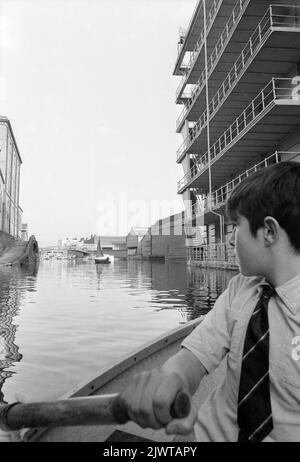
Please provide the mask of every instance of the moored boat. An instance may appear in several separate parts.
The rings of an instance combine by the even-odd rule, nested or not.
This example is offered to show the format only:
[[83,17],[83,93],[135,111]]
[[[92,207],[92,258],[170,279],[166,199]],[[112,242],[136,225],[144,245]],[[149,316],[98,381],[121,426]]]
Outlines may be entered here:
[[[84,397],[94,397],[118,393],[129,383],[133,375],[145,369],[159,368],[167,359],[179,350],[182,341],[201,321],[201,317],[175,329],[138,349],[121,360],[100,371],[95,377],[63,396],[61,400]],[[23,436],[24,441],[35,442],[75,442],[80,441],[85,442],[117,442],[136,441],[140,440],[162,442],[174,441],[174,436],[166,435],[164,429],[159,430],[143,429],[131,421],[121,425],[108,423],[110,424],[92,425],[52,426],[45,428],[36,428],[27,430]],[[195,401],[199,405],[218,382],[222,373],[222,366],[214,373],[204,379],[195,395]],[[179,441],[191,441],[188,436]]]
[[99,238],[97,246],[97,253],[94,259],[95,263],[98,264],[107,264],[111,263],[111,260],[109,255],[105,255],[103,252],[101,245],[100,239],[100,235]]

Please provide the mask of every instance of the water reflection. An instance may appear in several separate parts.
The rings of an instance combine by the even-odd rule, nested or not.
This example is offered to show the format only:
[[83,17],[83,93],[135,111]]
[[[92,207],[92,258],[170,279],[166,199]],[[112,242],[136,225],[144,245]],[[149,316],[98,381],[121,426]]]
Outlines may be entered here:
[[97,289],[100,290],[101,288],[100,281],[101,283],[101,277],[103,270],[103,266],[99,264],[95,264],[96,271],[97,277]]
[[151,265],[152,273],[152,287],[159,292],[153,296],[153,301],[162,305],[161,310],[166,309],[178,309],[182,314],[184,323],[207,313],[213,306],[216,300],[219,296],[226,288],[230,279],[237,273],[233,271],[210,268],[208,269],[196,267],[192,267],[179,263],[167,263],[162,265],[161,263],[156,263]]
[[15,364],[22,359],[22,355],[19,351],[19,347],[15,342],[16,333],[18,326],[13,321],[19,311],[23,296],[26,291],[36,291],[36,278],[38,270],[38,264],[26,267],[26,269],[21,268],[3,267],[0,268],[0,341],[0,402],[5,402],[2,390],[5,381],[15,373],[12,370]]
[[187,305],[186,312],[187,320],[190,320],[206,314],[213,306],[216,300],[227,286],[229,281],[238,272],[234,271],[217,269],[212,268],[206,269],[187,267],[188,275],[188,284],[186,292],[186,297]]

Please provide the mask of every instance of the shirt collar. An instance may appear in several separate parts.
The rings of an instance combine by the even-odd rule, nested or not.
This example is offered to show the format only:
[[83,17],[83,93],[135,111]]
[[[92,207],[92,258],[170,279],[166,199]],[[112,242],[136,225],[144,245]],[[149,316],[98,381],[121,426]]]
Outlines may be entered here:
[[[300,273],[294,277],[283,284],[274,288],[277,294],[293,314],[295,314],[297,310],[300,310]],[[258,285],[259,288],[265,285],[270,285],[266,278],[262,278]]]

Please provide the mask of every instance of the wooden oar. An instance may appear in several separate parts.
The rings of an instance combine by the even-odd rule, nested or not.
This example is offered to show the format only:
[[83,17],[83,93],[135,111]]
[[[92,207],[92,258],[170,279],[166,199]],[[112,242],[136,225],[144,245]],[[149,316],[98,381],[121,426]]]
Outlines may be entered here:
[[[45,427],[49,425],[62,426],[123,424],[130,420],[127,409],[126,404],[118,393],[117,394],[104,395],[85,397],[78,397],[50,402],[22,403],[16,403],[0,406],[0,429],[8,431],[17,430],[23,428]],[[171,406],[170,413],[173,418],[183,418],[188,416],[191,406],[189,396],[183,392],[179,392]]]

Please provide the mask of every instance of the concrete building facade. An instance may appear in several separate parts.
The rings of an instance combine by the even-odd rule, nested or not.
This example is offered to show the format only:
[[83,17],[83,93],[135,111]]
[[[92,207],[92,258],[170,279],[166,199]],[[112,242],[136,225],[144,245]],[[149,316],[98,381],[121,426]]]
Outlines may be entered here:
[[139,258],[146,259],[163,259],[167,261],[174,260],[186,260],[186,252],[183,213],[179,213],[156,221],[147,231],[141,239],[137,248],[136,254]]
[[22,238],[22,210],[19,204],[20,176],[20,169],[22,161],[19,152],[11,125],[9,120],[4,117],[0,117],[0,231],[4,232],[16,238]]
[[[174,73],[181,78],[176,94],[176,103],[183,106],[176,125],[177,132],[182,135],[182,142],[177,152],[177,162],[182,165],[184,175],[178,183],[178,192],[188,206],[185,215],[185,225],[189,232],[187,243],[188,262],[194,264],[227,267],[236,267],[235,256],[227,244],[232,228],[225,215],[225,203],[235,185],[256,171],[269,165],[289,159],[300,161],[300,0],[283,1],[251,0],[198,0],[187,31],[181,33]],[[193,240],[196,235],[202,239]]]
[[152,258],[163,258],[168,261],[173,260],[186,260],[185,235],[184,230],[183,213],[179,213],[159,220],[151,227],[151,254]]

